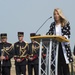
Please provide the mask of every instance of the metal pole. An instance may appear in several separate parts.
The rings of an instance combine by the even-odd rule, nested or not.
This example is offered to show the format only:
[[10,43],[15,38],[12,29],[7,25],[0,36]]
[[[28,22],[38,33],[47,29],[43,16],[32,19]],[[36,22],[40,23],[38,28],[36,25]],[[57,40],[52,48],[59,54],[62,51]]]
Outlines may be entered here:
[[57,42],[56,54],[56,59],[55,64],[56,68],[55,71],[55,75],[58,75],[58,54],[59,42]]
[[49,61],[48,53],[48,49],[47,47],[46,58],[46,75],[48,75],[48,59]]
[[51,75],[51,57],[52,45],[52,39],[50,39],[49,46],[49,62],[48,71],[48,75]]
[[41,75],[41,60],[42,56],[41,58],[42,48],[42,39],[40,39],[40,45],[39,56],[39,75]]

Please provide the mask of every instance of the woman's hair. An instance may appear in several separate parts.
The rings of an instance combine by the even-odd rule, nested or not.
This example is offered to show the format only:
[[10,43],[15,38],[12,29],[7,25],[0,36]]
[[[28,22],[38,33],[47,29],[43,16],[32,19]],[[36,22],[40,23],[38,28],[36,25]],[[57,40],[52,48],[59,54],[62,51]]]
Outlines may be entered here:
[[61,25],[62,27],[66,25],[68,22],[63,14],[61,9],[59,8],[54,9],[54,12],[57,11],[60,17]]

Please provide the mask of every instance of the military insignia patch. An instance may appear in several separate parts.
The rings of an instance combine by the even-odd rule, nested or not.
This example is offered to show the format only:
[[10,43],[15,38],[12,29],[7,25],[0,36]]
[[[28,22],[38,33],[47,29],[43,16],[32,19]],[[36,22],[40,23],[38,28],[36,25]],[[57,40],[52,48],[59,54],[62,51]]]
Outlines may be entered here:
[[16,45],[16,47],[19,47],[19,45]]

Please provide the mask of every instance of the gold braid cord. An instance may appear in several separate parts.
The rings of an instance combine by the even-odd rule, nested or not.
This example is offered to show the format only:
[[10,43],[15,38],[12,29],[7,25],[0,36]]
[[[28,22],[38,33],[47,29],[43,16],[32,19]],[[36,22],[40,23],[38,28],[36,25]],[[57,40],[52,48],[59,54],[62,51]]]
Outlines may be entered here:
[[[26,52],[26,50],[25,50],[28,45],[28,43],[26,43],[26,44],[22,49],[20,45],[20,52],[22,52],[22,56],[21,54],[20,57],[26,57],[27,55],[24,56],[24,55]],[[24,50],[24,51],[23,52],[23,50]]]
[[13,49],[13,45],[11,45],[11,46],[7,48],[5,47],[3,47],[3,55],[5,52],[8,56],[9,54],[9,52]]
[[[32,44],[32,54],[28,56],[30,57],[33,56],[34,51],[36,54],[36,51],[41,47],[39,46],[37,47]],[[38,43],[36,44],[40,45],[36,40],[35,43]]]

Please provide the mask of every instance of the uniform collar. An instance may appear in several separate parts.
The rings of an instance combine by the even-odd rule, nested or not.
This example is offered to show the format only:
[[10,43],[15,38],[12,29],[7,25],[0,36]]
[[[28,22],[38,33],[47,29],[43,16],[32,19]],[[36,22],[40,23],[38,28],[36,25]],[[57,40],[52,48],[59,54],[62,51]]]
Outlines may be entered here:
[[21,43],[25,41],[23,41],[19,42],[21,41],[18,42]]

